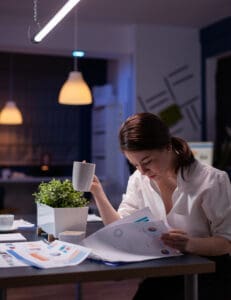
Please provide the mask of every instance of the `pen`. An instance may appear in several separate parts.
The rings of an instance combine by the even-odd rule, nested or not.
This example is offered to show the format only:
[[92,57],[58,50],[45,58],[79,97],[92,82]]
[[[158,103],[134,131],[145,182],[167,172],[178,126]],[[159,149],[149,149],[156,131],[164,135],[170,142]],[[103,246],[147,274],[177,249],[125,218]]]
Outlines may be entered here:
[[43,240],[46,244],[50,245],[50,241],[49,243],[48,240],[44,238]]
[[119,266],[127,263],[123,262],[111,262],[103,260],[100,260],[92,258],[88,258],[89,260],[95,263],[99,264],[103,264],[109,266]]

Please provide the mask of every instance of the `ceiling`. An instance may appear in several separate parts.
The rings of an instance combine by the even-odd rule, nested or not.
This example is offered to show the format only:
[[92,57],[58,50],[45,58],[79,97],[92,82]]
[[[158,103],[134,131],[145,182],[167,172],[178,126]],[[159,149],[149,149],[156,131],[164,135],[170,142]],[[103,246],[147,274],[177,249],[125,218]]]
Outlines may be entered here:
[[[231,16],[231,0],[142,0],[81,0],[77,7],[79,8],[78,13],[78,18],[80,22],[92,23],[115,24],[127,25],[132,24],[154,24],[163,25],[184,26],[198,28],[204,27],[219,20]],[[0,1],[0,26],[3,19],[12,22],[17,19],[33,20],[33,4],[35,0],[8,0],[6,1]],[[66,0],[37,0],[38,10],[38,20],[42,23],[57,11]]]

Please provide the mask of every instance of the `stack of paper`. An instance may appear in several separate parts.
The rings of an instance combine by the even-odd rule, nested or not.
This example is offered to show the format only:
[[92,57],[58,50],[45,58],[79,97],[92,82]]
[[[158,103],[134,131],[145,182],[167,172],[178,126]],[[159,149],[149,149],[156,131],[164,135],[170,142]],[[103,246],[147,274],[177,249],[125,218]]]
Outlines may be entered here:
[[151,212],[147,207],[127,217],[112,223],[83,240],[83,245],[92,249],[91,256],[93,258],[111,262],[128,262],[141,261],[165,257],[181,255],[178,251],[164,245],[160,238],[163,233],[169,231],[170,227],[162,221],[154,221]]
[[14,221],[14,226],[19,229],[21,230],[24,229],[34,228],[35,226],[35,224],[29,222],[23,219],[19,219]]
[[7,233],[5,234],[0,234],[0,242],[19,241],[23,241],[27,239],[20,233]]

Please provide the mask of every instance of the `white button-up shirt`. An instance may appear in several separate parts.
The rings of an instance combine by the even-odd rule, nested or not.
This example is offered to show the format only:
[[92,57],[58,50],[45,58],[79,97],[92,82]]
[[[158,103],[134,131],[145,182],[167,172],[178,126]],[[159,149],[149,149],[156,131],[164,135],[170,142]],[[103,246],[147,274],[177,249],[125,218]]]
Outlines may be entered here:
[[195,161],[189,171],[184,171],[184,179],[178,170],[177,179],[177,186],[172,196],[173,207],[170,212],[166,215],[165,207],[158,189],[155,185],[151,184],[150,180],[147,176],[143,175],[137,170],[129,178],[126,194],[123,195],[123,198],[118,210],[121,217],[129,215],[136,210],[141,209],[145,207],[149,207],[156,220],[166,220],[171,227],[184,230],[190,235],[199,237],[220,236],[227,238],[231,241],[231,186],[229,178],[226,172],[217,169],[208,165],[202,164],[198,161]]

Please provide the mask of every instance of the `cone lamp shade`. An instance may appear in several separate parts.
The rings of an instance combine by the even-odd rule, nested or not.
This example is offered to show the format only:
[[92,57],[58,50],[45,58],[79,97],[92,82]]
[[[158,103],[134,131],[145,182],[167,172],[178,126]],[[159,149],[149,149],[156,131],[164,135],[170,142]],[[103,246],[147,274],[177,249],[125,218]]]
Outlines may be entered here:
[[72,105],[87,105],[92,103],[92,99],[91,92],[88,86],[84,80],[83,79],[81,72],[75,71],[69,72],[69,76],[67,80],[62,87],[60,91],[59,96],[58,102],[61,104]]
[[14,101],[7,101],[5,105],[0,113],[0,124],[9,125],[18,125],[23,123],[23,120],[22,115],[20,111],[17,107]]

